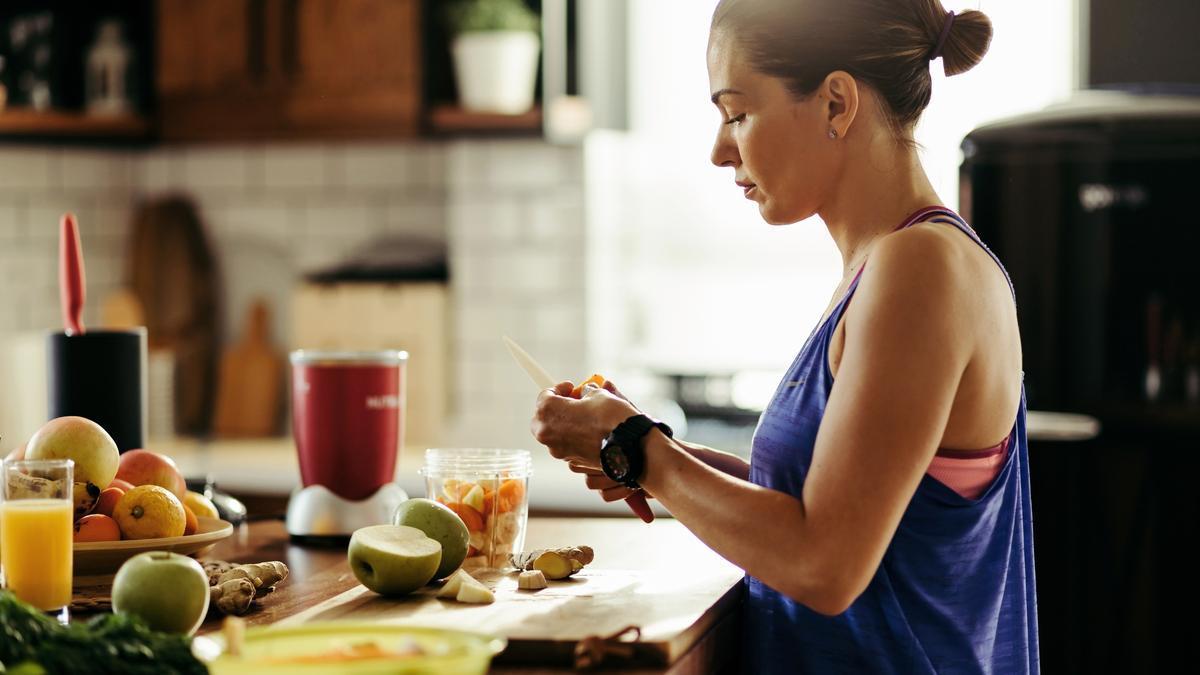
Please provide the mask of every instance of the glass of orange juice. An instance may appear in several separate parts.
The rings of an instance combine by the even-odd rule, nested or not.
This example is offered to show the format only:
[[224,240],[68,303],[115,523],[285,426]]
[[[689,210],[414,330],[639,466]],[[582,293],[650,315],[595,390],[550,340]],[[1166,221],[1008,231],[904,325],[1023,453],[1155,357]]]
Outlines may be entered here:
[[5,586],[22,600],[44,611],[57,613],[70,604],[72,594],[73,518],[73,460],[8,460],[3,463],[2,474],[4,500],[0,502],[0,565],[4,572]]

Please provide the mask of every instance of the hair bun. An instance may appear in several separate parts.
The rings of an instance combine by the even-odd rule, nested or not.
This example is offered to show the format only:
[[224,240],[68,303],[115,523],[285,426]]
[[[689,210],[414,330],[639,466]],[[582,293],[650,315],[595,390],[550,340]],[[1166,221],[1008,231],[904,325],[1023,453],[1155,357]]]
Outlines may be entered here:
[[[943,63],[943,68],[946,76],[954,76],[969,70],[979,63],[988,50],[993,34],[991,20],[983,13],[976,10],[967,10],[954,15],[953,22],[940,53]],[[934,35],[935,50],[939,35]]]

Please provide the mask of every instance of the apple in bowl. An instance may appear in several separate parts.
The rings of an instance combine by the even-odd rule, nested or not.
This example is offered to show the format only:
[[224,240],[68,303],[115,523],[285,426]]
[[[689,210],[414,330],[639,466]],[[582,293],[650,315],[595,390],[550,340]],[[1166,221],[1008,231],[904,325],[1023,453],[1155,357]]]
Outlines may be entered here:
[[116,479],[128,482],[131,486],[156,485],[169,491],[182,501],[186,496],[187,491],[185,480],[173,460],[164,455],[143,449],[135,449],[127,452],[120,456],[119,466],[116,472]]

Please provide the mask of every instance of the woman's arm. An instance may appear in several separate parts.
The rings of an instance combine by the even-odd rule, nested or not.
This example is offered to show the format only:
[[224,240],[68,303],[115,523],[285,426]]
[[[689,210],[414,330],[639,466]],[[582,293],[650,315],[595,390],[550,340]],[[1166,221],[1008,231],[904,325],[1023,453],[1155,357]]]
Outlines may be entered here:
[[749,480],[749,472],[750,466],[748,461],[737,455],[727,452],[718,450],[701,445],[679,440],[675,442],[696,459],[711,467],[731,476],[744,480]]
[[[713,468],[655,429],[646,438],[646,470],[640,483],[710,548],[775,589],[818,612],[833,615],[843,612],[863,592],[875,573],[905,511],[940,442],[957,388],[974,347],[971,304],[976,302],[955,252],[935,235],[912,229],[881,239],[872,255],[871,272],[863,276],[847,321],[844,355],[823,419],[801,498],[759,486]],[[595,468],[600,439],[633,408],[598,389],[578,402],[543,392],[534,422],[534,434],[556,457]],[[589,476],[589,485],[606,478]]]
[[873,253],[871,273],[864,276],[856,295],[852,322],[848,317],[843,359],[821,425],[801,499],[742,481],[709,468],[656,430],[646,441],[646,471],[641,482],[671,513],[714,550],[766,584],[819,612],[838,615],[867,588],[905,511],[940,442],[958,385],[974,347],[967,306],[972,300],[953,252],[934,234],[908,231],[882,240]]

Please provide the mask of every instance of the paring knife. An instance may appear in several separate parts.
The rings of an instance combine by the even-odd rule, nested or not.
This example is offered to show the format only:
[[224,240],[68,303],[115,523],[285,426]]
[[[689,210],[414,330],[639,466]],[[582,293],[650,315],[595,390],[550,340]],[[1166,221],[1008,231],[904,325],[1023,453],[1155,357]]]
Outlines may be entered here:
[[60,285],[60,299],[65,331],[67,335],[77,335],[83,333],[82,311],[85,299],[84,265],[77,223],[74,214],[67,213],[62,216],[60,223],[60,254],[59,263]]
[[[559,381],[550,376],[546,370],[511,338],[504,336],[503,340],[510,353],[516,362],[539,388],[546,389],[552,389]],[[647,502],[644,492],[639,490],[625,499],[627,504],[635,514],[648,523],[654,521],[654,515]]]

